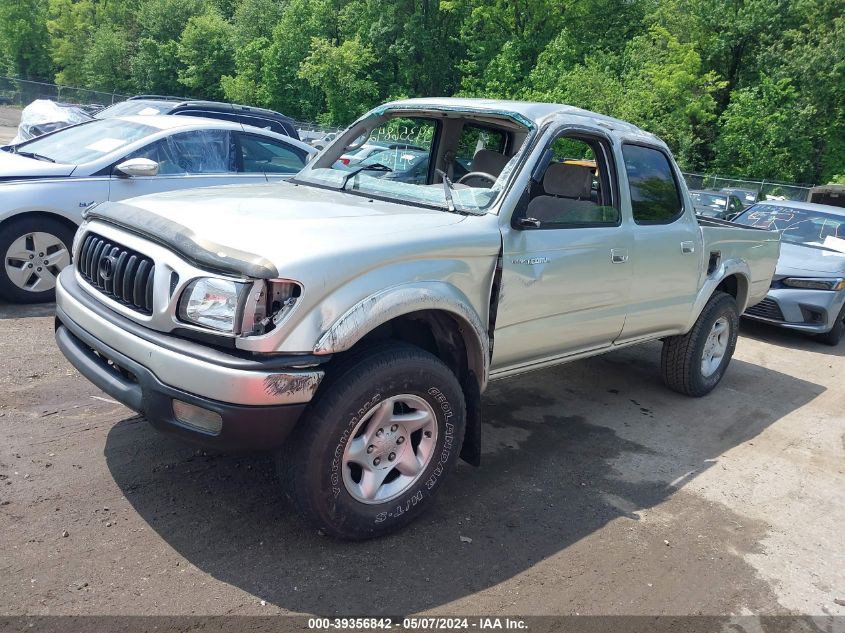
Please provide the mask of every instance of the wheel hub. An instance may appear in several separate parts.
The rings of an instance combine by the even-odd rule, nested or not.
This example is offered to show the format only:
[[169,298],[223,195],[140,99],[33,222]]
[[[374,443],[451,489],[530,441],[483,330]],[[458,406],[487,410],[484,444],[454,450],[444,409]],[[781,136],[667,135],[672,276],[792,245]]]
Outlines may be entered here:
[[437,418],[431,406],[421,397],[410,394],[400,394],[386,399],[374,406],[364,415],[356,426],[344,450],[342,463],[344,484],[350,495],[358,501],[368,504],[384,503],[398,497],[418,481],[433,457],[437,439]]
[[21,236],[9,245],[4,258],[4,267],[7,278],[17,287],[31,292],[42,292],[54,288],[57,276],[61,269],[70,263],[70,254],[62,241],[56,236],[46,232],[32,232]]
[[727,351],[731,333],[730,330],[730,325],[727,318],[723,316],[717,319],[713,325],[704,345],[701,364],[701,373],[705,378],[713,375],[718,369]]

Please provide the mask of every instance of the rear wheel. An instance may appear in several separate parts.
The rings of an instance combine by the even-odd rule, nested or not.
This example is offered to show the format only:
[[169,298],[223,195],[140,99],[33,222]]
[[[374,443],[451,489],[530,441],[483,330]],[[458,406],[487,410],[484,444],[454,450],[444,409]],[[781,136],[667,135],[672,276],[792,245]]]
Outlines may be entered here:
[[362,539],[382,535],[407,525],[428,507],[447,474],[458,460],[465,429],[465,399],[455,375],[439,359],[425,351],[405,344],[387,344],[361,351],[334,367],[309,411],[300,422],[279,456],[279,473],[287,492],[306,519],[320,530],[342,539]]
[[739,313],[734,297],[722,292],[715,292],[708,302],[691,330],[684,335],[671,337],[664,340],[661,362],[661,371],[664,382],[670,389],[686,395],[697,397],[705,395],[714,389],[721,379],[725,372],[735,349],[739,326]]
[[3,226],[0,236],[0,254],[3,258],[3,265],[0,269],[0,297],[14,303],[40,303],[54,300],[56,279],[61,269],[70,264],[73,230],[59,221],[41,217],[24,217],[9,222]]
[[845,306],[843,306],[832,329],[825,333],[818,335],[815,337],[818,341],[831,346],[835,346],[839,344],[845,332]]

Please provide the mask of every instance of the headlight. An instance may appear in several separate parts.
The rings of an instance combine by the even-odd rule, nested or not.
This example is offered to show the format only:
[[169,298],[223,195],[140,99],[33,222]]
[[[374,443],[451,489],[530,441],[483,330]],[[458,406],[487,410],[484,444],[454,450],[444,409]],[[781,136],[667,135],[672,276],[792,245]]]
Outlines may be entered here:
[[837,291],[845,289],[845,279],[841,278],[786,278],[782,280],[784,286],[794,288],[820,290]]
[[201,278],[192,281],[183,292],[179,303],[178,314],[179,318],[185,321],[227,333],[235,333],[241,297],[251,285],[217,278]]

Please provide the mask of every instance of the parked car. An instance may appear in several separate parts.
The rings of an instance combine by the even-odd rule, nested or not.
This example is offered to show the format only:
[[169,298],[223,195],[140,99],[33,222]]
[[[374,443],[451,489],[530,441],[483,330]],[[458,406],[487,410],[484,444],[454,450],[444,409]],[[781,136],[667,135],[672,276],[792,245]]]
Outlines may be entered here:
[[735,195],[709,191],[699,190],[691,190],[690,194],[694,209],[697,215],[722,219],[728,219],[741,212],[745,208],[742,202]]
[[729,187],[720,189],[720,193],[737,196],[745,208],[754,204],[761,199],[760,192],[756,190],[740,188],[731,188]]
[[807,200],[809,202],[845,208],[845,184],[832,184],[822,185],[811,188],[808,193]]
[[746,310],[744,317],[815,335],[820,342],[837,346],[845,332],[845,209],[834,206],[792,201],[778,202],[771,201],[754,205],[732,221],[736,223],[779,231],[783,242],[777,267],[769,292],[764,300]]
[[294,120],[278,112],[267,109],[228,103],[197,100],[187,100],[177,97],[165,97],[153,95],[138,95],[113,105],[98,112],[95,117],[101,119],[122,116],[170,115],[191,116],[238,122],[244,125],[265,129],[299,140]]
[[[408,523],[426,509],[460,456],[477,466],[481,451],[480,398],[489,381],[644,342],[663,340],[661,376],[672,390],[701,397],[715,388],[727,369],[736,343],[740,313],[765,298],[780,250],[778,233],[695,216],[680,170],[664,142],[628,123],[571,107],[550,104],[443,98],[389,102],[363,116],[289,181],[260,187],[209,188],[100,205],[90,211],[74,242],[75,266],[60,273],[57,288],[57,344],[82,375],[165,431],[221,449],[279,448],[280,479],[305,517],[328,534],[351,540],[385,534]],[[336,168],[337,159],[358,140],[390,127],[398,117],[430,165],[421,182],[396,181],[385,163]],[[455,183],[437,167],[464,151],[473,151],[469,171]],[[561,162],[592,149],[600,184],[592,201],[593,168]],[[482,148],[463,137],[477,138],[480,125],[488,136]]]
[[345,153],[339,157],[340,163],[348,166],[358,164],[373,155],[388,150],[422,150],[418,147],[401,143],[385,143],[367,142],[359,148],[353,151]]
[[20,144],[2,147],[0,153],[0,252],[4,260],[0,272],[0,297],[13,302],[42,302],[52,300],[56,274],[70,262],[70,248],[74,232],[86,209],[106,200],[119,200],[149,193],[213,185],[241,183],[265,183],[268,179],[285,178],[298,171],[316,150],[287,136],[231,122],[180,116],[137,116],[108,118],[81,123]]

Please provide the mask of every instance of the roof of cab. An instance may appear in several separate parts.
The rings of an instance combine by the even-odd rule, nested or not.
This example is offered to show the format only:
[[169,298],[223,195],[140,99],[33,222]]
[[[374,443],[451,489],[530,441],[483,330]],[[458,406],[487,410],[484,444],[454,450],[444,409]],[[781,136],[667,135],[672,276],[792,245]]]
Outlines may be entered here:
[[438,97],[440,98],[418,98],[401,100],[388,103],[375,110],[395,108],[428,108],[460,111],[466,109],[488,112],[492,115],[509,115],[516,114],[538,126],[552,120],[562,121],[569,119],[587,121],[613,131],[623,132],[630,136],[636,136],[659,141],[656,136],[628,122],[573,106],[562,104],[471,98]]

